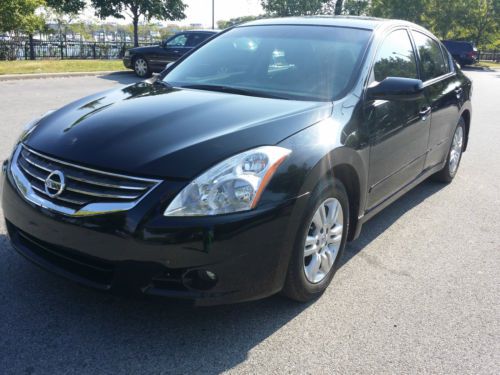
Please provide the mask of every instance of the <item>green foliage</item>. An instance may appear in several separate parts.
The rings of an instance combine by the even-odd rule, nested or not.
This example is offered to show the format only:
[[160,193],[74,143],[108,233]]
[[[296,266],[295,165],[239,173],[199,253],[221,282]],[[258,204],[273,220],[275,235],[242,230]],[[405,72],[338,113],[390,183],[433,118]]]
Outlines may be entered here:
[[370,1],[368,0],[346,0],[344,4],[344,8],[342,13],[348,15],[355,15],[357,16],[366,15],[368,11],[370,5]]
[[76,14],[85,8],[85,0],[45,0],[47,6],[51,8],[60,13],[72,14]]
[[279,17],[321,14],[325,5],[330,1],[328,0],[261,0],[261,4],[267,15]]
[[43,27],[44,23],[43,18],[40,16],[35,14],[35,10],[44,4],[44,0],[0,0],[0,32],[21,31],[31,34]]
[[370,15],[387,18],[405,19],[425,26],[442,39],[453,39],[474,41],[479,47],[494,46],[499,44],[500,24],[500,0],[373,0],[369,11]]
[[430,0],[372,0],[370,12],[373,16],[385,18],[402,19],[417,23],[421,23],[423,15]]
[[111,16],[117,18],[125,18],[123,13],[128,13],[132,19],[134,30],[134,45],[138,46],[138,23],[141,16],[148,21],[154,18],[161,20],[178,20],[186,18],[184,11],[187,7],[182,0],[92,0],[92,3],[99,17],[104,18]]
[[233,18],[229,20],[221,20],[217,22],[217,24],[218,28],[222,30],[235,25],[246,22],[252,21],[258,19],[263,18],[263,16],[241,16],[243,17],[239,17]]

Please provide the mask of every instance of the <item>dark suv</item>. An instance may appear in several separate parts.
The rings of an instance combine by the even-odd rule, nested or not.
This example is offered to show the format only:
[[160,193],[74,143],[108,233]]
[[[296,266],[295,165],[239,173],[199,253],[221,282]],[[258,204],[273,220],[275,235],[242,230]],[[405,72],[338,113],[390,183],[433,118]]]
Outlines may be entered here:
[[152,72],[159,72],[163,70],[168,63],[175,61],[195,47],[210,37],[216,34],[218,31],[210,30],[192,30],[175,34],[167,39],[159,45],[144,47],[137,47],[126,51],[122,61],[126,67],[134,70],[139,77],[146,77],[150,76]]
[[443,41],[443,43],[448,50],[456,61],[462,66],[475,64],[478,60],[478,51],[472,42],[458,41]]

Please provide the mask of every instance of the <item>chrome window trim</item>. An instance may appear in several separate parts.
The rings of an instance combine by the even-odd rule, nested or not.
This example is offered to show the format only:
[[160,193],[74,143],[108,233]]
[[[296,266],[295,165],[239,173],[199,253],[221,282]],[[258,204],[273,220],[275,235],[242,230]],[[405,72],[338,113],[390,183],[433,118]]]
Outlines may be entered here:
[[[51,158],[30,149],[22,144],[18,144],[10,162],[10,172],[14,182],[21,196],[26,200],[38,206],[67,216],[76,217],[92,216],[120,212],[129,210],[134,207],[163,181],[157,180],[142,178],[106,172],[80,166],[70,163]],[[18,159],[23,148],[39,156],[58,163],[70,166],[74,168],[81,169],[94,173],[112,176],[139,181],[144,181],[153,183],[149,190],[136,200],[128,202],[107,202],[91,203],[81,208],[77,209],[61,206],[38,195],[33,188],[28,180],[18,166]]]

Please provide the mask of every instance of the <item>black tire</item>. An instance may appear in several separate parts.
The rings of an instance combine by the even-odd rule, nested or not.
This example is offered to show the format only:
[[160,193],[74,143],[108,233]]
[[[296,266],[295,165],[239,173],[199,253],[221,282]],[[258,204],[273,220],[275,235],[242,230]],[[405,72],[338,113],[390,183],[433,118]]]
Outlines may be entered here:
[[[461,117],[454,132],[452,136],[452,141],[449,149],[444,167],[439,171],[432,176],[432,179],[436,181],[446,183],[450,183],[454,178],[457,174],[461,159],[466,139],[465,122],[464,118]],[[450,164],[450,159],[452,154],[453,144],[453,138],[459,128],[461,128],[463,136],[462,146],[461,147],[461,151],[458,159],[458,163],[455,169],[456,170],[452,170]]]
[[149,64],[146,58],[142,56],[138,56],[134,58],[133,63],[133,67],[134,71],[138,77],[142,78],[146,78],[150,77],[152,73],[150,69]]
[[[292,254],[289,265],[286,279],[282,294],[291,299],[301,302],[306,302],[319,297],[326,290],[339,266],[345,246],[350,223],[348,195],[344,186],[338,179],[328,179],[320,182],[312,194],[302,219],[302,223],[296,238]],[[317,283],[312,283],[307,279],[304,268],[304,246],[306,237],[310,229],[310,224],[314,214],[320,205],[328,198],[336,198],[340,203],[343,213],[343,224],[342,237],[337,255],[331,269],[321,281]]]

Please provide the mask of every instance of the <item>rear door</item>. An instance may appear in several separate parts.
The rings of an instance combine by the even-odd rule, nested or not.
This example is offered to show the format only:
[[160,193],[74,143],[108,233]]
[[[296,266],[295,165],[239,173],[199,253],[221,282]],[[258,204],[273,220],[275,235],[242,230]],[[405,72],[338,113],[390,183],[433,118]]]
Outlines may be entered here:
[[460,104],[464,95],[461,83],[454,71],[449,55],[445,48],[429,34],[425,34],[420,31],[412,30],[411,33],[413,37],[417,51],[420,72],[425,88],[425,94],[431,106],[432,113],[429,137],[428,152],[425,164],[425,169],[430,168],[442,162],[447,154],[451,139],[451,135],[454,131],[458,121]]
[[[370,133],[369,189],[368,200],[368,209],[373,208],[417,177],[423,170],[428,141],[430,124],[429,115],[430,107],[425,98],[409,100],[371,100],[366,103],[365,111]],[[383,41],[377,51],[372,70],[371,84],[375,84],[388,77],[401,77],[419,79],[415,52],[407,30],[402,28],[391,32]]]
[[186,48],[188,51],[194,48],[211,36],[211,34],[207,33],[197,32],[194,32],[190,33],[186,43]]

